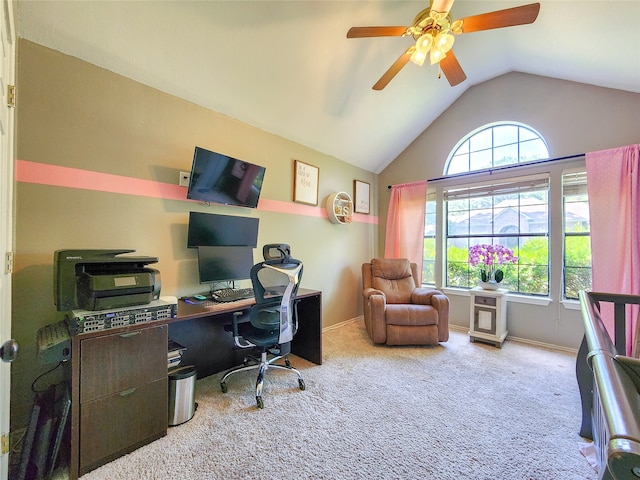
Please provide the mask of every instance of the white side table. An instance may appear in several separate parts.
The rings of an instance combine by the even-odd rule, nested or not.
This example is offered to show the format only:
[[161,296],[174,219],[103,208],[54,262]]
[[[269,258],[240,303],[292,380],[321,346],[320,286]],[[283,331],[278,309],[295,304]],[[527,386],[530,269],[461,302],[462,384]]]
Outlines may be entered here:
[[507,296],[507,289],[487,290],[475,286],[470,292],[471,296],[470,307],[470,328],[469,333],[471,342],[480,341],[491,343],[500,349],[508,333],[506,324]]

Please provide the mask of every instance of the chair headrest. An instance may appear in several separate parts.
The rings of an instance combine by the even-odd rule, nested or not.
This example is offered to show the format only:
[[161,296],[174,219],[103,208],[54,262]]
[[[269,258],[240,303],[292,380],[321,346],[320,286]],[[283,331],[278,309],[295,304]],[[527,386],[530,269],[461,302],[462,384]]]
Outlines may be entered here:
[[267,244],[263,246],[263,256],[265,261],[275,261],[279,260],[284,262],[290,258],[291,252],[290,246],[288,244],[284,244]]
[[375,277],[379,277],[390,280],[396,280],[412,276],[412,272],[410,263],[408,259],[389,259],[375,258],[371,260],[372,268],[372,275]]

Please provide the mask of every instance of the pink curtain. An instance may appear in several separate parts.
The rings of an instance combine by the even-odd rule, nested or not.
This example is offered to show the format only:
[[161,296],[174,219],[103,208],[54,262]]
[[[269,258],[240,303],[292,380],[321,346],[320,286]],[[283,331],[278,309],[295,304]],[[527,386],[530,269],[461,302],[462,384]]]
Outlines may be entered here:
[[385,258],[407,258],[411,263],[417,263],[419,279],[422,273],[424,226],[426,202],[427,181],[416,182],[392,186],[387,218],[385,246]]
[[[640,144],[623,147],[586,154],[587,182],[589,201],[591,250],[592,256],[592,291],[597,292],[628,294],[640,294]],[[637,352],[636,342],[638,325],[637,315],[638,311],[637,306],[628,306],[626,332],[626,354],[636,356]],[[612,338],[614,333],[613,305],[603,303],[601,316]]]

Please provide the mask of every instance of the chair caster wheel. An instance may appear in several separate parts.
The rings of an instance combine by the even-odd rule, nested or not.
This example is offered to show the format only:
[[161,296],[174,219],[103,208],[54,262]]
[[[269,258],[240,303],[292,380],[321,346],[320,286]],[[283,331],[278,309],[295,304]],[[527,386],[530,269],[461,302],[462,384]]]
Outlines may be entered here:
[[264,403],[262,397],[256,397],[257,406],[259,409],[263,409],[264,407]]
[[225,382],[223,382],[220,384],[222,393],[227,393],[227,386]]
[[306,387],[305,383],[303,379],[299,379],[298,382],[299,382],[299,386],[300,390],[305,390],[306,388]]

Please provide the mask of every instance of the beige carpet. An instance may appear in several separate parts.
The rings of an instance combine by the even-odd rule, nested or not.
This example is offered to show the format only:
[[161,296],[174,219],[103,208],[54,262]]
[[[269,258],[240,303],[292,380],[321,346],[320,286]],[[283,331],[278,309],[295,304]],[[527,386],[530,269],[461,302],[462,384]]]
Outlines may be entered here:
[[199,406],[193,420],[169,429],[168,436],[83,476],[81,480],[152,479],[394,479],[554,480],[597,479],[597,475],[579,451],[580,401],[574,373],[574,355],[536,348],[507,340],[502,349],[479,343],[470,343],[467,335],[452,331],[450,341],[437,347],[388,347],[371,345],[361,322],[352,322],[324,333],[324,363],[321,367],[292,356],[292,362],[302,370],[308,389],[299,391],[295,375],[271,370],[264,391],[265,410],[256,410],[253,389],[255,375],[249,372],[228,380],[228,394],[221,394],[218,375],[197,381],[196,395]]

